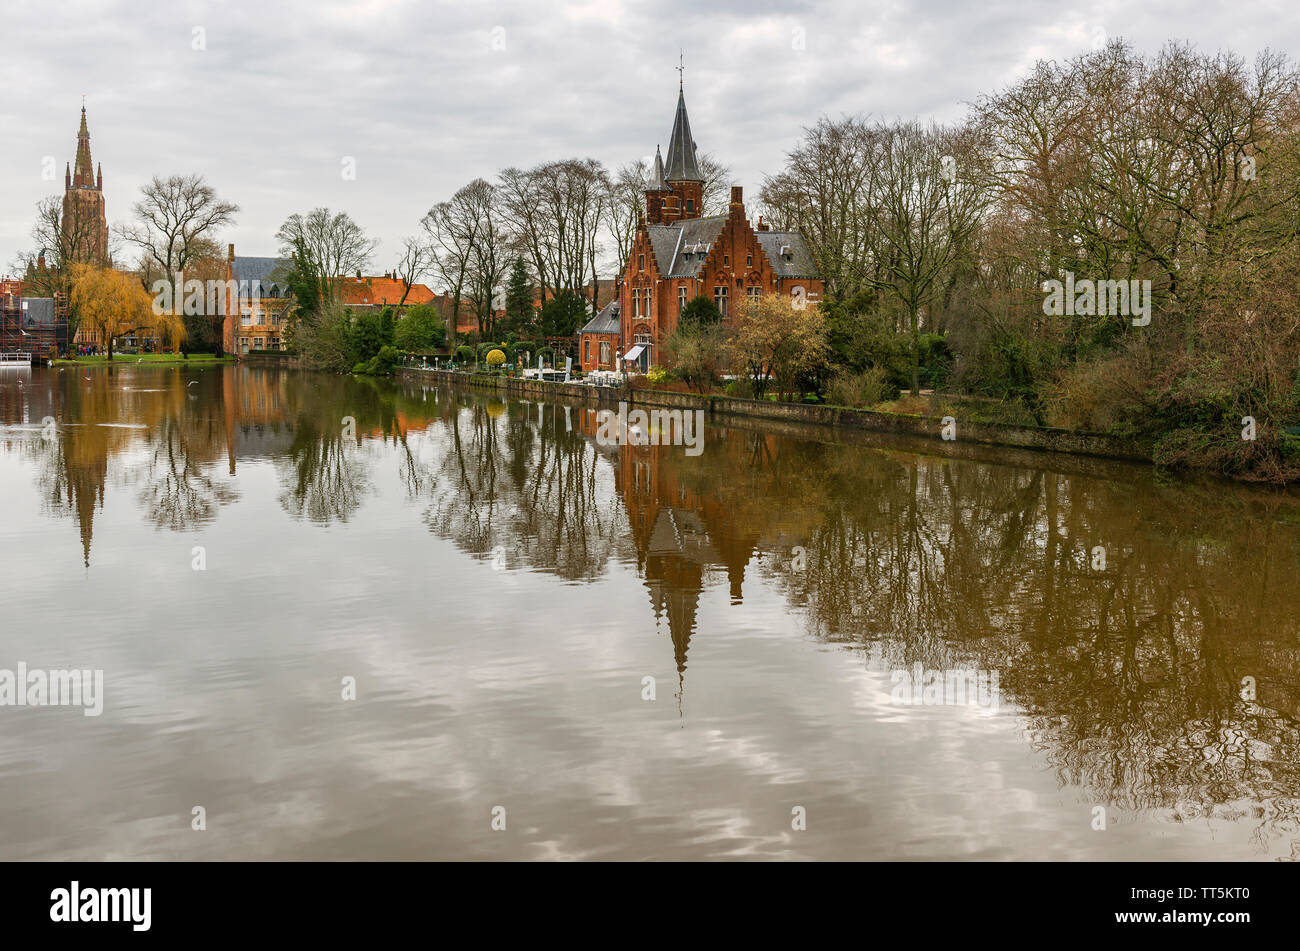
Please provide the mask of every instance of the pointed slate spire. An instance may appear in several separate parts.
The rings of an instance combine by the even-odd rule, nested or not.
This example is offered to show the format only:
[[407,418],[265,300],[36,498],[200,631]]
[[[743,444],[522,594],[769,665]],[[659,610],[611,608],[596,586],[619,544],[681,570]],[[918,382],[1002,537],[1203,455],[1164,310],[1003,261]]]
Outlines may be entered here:
[[89,135],[87,126],[85,105],[82,109],[73,179],[74,185],[78,187],[95,188],[94,171],[90,152]]
[[657,145],[654,164],[647,188],[648,191],[665,191],[669,190],[664,177],[664,167],[661,154]]
[[684,181],[701,182],[705,180],[700,171],[696,154],[696,147],[691,132],[684,99],[684,92],[679,89],[679,97],[676,114],[668,148],[668,160],[665,178],[669,182]]

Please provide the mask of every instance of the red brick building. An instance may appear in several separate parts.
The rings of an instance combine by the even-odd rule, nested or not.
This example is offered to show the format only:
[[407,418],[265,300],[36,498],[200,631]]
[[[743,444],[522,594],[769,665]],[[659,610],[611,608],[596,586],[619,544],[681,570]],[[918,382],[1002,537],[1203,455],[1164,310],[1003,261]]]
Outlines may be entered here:
[[620,347],[621,338],[620,302],[616,299],[609,303],[587,324],[579,330],[579,351],[578,358],[581,369],[585,372],[597,370],[614,370],[618,368],[617,363],[622,354]]
[[[716,302],[725,324],[737,318],[743,299],[773,293],[817,303],[824,289],[806,240],[796,232],[772,232],[760,220],[755,228],[746,218],[741,186],[732,186],[727,214],[702,218],[704,182],[681,90],[665,163],[658,150],[647,191],[645,212],[638,224],[629,258],[624,266],[617,302],[620,356],[642,370],[665,362],[658,352],[663,340],[674,332],[682,310],[690,300],[701,294]],[[580,352],[587,369],[585,335],[597,342],[600,328],[588,332],[599,316],[580,331]]]

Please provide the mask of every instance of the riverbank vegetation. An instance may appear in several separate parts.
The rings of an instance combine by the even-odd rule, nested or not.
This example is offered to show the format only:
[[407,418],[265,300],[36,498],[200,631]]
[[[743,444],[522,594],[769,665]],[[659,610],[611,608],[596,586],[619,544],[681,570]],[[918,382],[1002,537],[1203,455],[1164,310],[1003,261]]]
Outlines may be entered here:
[[823,305],[831,356],[818,388],[824,396],[854,402],[880,395],[871,381],[883,377],[914,392],[928,385],[1001,402],[1036,423],[1131,437],[1151,444],[1156,461],[1275,481],[1300,478],[1300,317],[1296,266],[1300,261],[1300,92],[1296,69],[1282,56],[1265,52],[1249,64],[1238,56],[1171,45],[1150,58],[1114,41],[1104,48],[1066,62],[1040,62],[1022,80],[976,101],[966,121],[951,127],[875,122],[858,116],[817,122],[762,189],[772,226],[804,231],[828,285]]

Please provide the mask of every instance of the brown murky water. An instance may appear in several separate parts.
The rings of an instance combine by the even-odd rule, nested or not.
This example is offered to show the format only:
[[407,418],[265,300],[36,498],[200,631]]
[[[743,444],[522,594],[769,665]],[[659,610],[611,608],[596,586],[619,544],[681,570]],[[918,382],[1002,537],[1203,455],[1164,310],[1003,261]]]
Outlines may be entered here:
[[[711,423],[699,457],[678,447],[598,446],[592,412],[426,387],[235,367],[6,371],[0,377],[0,559],[4,582],[0,667],[103,669],[103,714],[62,706],[0,706],[0,859],[451,858],[1290,859],[1300,854],[1300,506],[1289,496],[1160,479],[1142,470],[1023,455],[957,459],[902,445],[851,446]],[[986,692],[902,692],[912,671],[972,671]]]

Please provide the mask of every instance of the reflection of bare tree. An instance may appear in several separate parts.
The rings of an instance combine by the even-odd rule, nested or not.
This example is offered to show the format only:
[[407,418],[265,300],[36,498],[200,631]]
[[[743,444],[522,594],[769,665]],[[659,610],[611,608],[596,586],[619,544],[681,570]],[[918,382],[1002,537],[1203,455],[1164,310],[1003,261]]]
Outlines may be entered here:
[[408,476],[408,486],[419,486],[433,497],[424,517],[431,530],[471,553],[501,557],[507,566],[549,571],[571,579],[593,579],[603,571],[614,542],[618,512],[615,495],[602,475],[606,468],[594,447],[575,430],[563,406],[509,405],[497,400],[443,393],[444,423],[439,435],[444,444],[435,464],[436,474],[421,478]]
[[290,515],[321,523],[347,520],[358,508],[367,484],[368,468],[356,445],[348,445],[343,437],[341,427],[337,432],[317,427],[314,419],[303,417],[300,421],[287,457],[276,460],[285,471],[284,479],[286,486],[280,496],[281,504]]
[[292,427],[293,438],[286,451],[275,456],[284,487],[279,500],[287,513],[323,524],[348,520],[357,510],[370,484],[371,461],[367,454],[367,440],[392,438],[399,446],[405,444],[393,387],[370,380],[319,374],[302,377],[285,412],[297,417]]
[[[796,603],[806,604],[809,624],[823,638],[864,645],[882,668],[972,666],[999,671],[1003,694],[1025,710],[1030,736],[1066,784],[1084,787],[1095,800],[1128,808],[1159,808],[1179,817],[1232,813],[1247,802],[1261,823],[1260,840],[1295,832],[1300,804],[1300,735],[1296,705],[1300,678],[1299,623],[1292,594],[1300,581],[1300,536],[1280,529],[1274,508],[1210,490],[1137,487],[1040,471],[886,454],[870,456],[834,447],[804,447],[808,471],[835,488],[806,534],[790,541],[807,548],[807,569],[799,571],[787,557],[770,570]],[[1241,699],[1243,677],[1257,680],[1257,701]],[[1094,566],[1092,548],[1104,549],[1106,567]]]
[[[233,501],[239,496],[229,484],[214,478],[212,462],[221,448],[211,440],[218,435],[214,427],[192,427],[176,415],[168,415],[150,435],[151,453],[138,477],[141,481],[140,500],[149,518],[158,526],[178,530],[194,527],[211,520],[219,506]],[[205,444],[197,445],[205,437]]]

